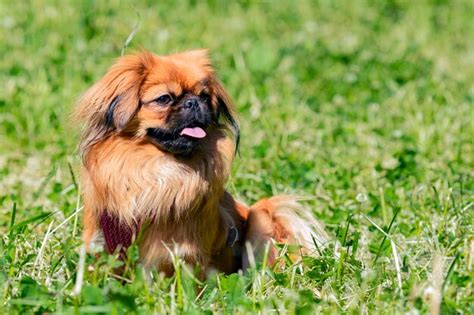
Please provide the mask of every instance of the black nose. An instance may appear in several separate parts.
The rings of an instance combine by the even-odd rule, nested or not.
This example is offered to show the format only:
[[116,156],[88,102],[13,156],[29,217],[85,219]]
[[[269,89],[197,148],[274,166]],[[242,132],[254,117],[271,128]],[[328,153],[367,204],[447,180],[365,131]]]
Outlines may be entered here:
[[192,110],[197,108],[199,105],[197,99],[193,98],[189,98],[191,99],[187,99],[184,103],[184,107],[187,108],[192,109]]

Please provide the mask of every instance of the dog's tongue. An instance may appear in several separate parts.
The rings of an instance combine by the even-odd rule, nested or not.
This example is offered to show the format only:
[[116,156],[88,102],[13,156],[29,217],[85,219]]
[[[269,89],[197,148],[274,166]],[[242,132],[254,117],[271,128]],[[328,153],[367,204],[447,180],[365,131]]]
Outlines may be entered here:
[[181,131],[180,135],[184,135],[189,136],[195,138],[203,138],[206,136],[206,132],[201,128],[199,127],[196,127],[192,128],[185,128]]

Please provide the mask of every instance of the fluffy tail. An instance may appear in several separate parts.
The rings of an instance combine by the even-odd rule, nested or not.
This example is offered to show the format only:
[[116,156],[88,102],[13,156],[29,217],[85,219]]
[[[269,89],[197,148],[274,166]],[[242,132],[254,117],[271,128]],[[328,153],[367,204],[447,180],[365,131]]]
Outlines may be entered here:
[[298,201],[303,198],[292,196],[275,196],[270,198],[261,200],[249,208],[250,209],[247,221],[247,230],[245,239],[246,243],[246,249],[243,255],[243,266],[244,270],[255,262],[263,259],[266,252],[268,253],[267,259],[268,265],[273,265],[278,255],[278,251],[274,243],[279,243],[291,245],[299,245],[299,250],[291,254],[292,259],[297,259],[303,254],[315,254],[328,243],[329,238],[321,223],[316,220],[310,211],[306,210]]

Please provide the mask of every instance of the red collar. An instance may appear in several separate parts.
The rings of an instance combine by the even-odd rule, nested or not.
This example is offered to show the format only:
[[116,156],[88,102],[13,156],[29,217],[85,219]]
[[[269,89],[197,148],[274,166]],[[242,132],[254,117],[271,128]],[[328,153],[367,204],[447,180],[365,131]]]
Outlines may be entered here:
[[102,230],[104,237],[106,245],[107,251],[112,254],[119,248],[121,257],[124,255],[128,247],[131,245],[135,238],[139,229],[139,224],[136,225],[135,229],[132,228],[120,221],[117,216],[113,216],[104,211],[100,217],[100,226]]

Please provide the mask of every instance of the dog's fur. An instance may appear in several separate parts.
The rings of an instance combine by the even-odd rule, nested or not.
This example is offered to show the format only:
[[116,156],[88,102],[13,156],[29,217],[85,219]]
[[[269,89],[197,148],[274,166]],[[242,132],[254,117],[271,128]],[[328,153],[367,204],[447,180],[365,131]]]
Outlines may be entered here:
[[[205,50],[198,50],[174,55],[160,56],[145,52],[119,58],[106,75],[90,88],[80,100],[75,113],[84,126],[80,150],[83,160],[82,182],[84,202],[84,241],[87,248],[101,232],[100,217],[104,212],[118,219],[121,225],[137,233],[137,226],[144,227],[139,242],[141,260],[146,267],[156,268],[167,274],[173,274],[173,265],[169,253],[170,248],[189,264],[198,265],[205,272],[212,268],[228,273],[247,267],[253,256],[261,259],[266,245],[270,245],[269,262],[274,263],[277,253],[272,241],[298,243],[309,249],[313,248],[315,240],[320,243],[324,242],[325,234],[313,218],[303,213],[295,198],[282,196],[265,199],[250,207],[235,200],[224,188],[229,175],[239,136],[239,130],[235,113],[229,96],[216,77]],[[189,113],[183,106],[190,97],[196,99],[196,121],[207,135],[200,140],[177,135],[180,129],[186,126]],[[227,242],[229,229],[235,229],[243,236],[231,245]],[[174,103],[170,106],[168,98],[156,98],[170,94]]]

